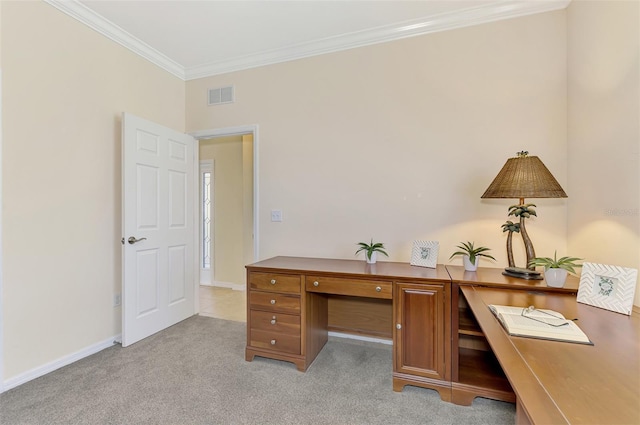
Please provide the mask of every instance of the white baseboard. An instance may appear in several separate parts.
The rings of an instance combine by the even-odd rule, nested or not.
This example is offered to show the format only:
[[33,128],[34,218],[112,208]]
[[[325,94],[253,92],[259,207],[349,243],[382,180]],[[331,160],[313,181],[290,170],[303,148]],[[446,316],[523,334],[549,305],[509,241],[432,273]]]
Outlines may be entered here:
[[389,345],[393,345],[393,341],[391,340],[379,338],[370,337],[344,333],[331,331],[327,333],[330,336],[341,338],[358,340],[363,341],[378,343]]
[[96,353],[112,346],[117,342],[121,341],[121,335],[117,335],[95,344],[76,352],[49,363],[33,369],[14,377],[4,381],[2,391],[7,391],[29,381],[45,375],[67,365]]

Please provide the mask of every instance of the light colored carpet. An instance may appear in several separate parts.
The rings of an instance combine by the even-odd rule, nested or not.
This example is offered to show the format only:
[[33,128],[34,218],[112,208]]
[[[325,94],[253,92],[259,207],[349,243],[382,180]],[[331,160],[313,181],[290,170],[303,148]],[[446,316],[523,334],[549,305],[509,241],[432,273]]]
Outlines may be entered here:
[[436,391],[408,386],[400,393],[392,392],[392,355],[390,346],[335,338],[330,340],[306,373],[298,372],[293,364],[258,357],[252,362],[245,362],[246,323],[195,316],[127,348],[114,346],[0,395],[0,421],[1,425],[20,424],[403,424],[513,424],[515,419],[515,408],[512,404],[477,398],[469,408],[442,402]]

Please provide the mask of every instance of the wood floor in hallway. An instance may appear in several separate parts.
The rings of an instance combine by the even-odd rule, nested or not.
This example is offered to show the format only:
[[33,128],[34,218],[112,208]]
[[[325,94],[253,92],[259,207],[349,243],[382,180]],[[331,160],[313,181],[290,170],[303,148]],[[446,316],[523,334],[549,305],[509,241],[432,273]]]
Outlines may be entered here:
[[200,315],[204,316],[236,321],[242,322],[246,322],[246,291],[236,290],[225,288],[209,286],[200,286],[199,292],[200,310]]

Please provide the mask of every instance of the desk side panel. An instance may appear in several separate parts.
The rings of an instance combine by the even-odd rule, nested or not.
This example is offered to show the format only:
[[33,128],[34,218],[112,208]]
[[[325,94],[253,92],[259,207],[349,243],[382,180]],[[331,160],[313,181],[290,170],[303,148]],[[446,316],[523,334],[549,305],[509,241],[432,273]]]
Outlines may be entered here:
[[307,360],[308,364],[311,364],[327,342],[328,338],[328,333],[327,329],[328,323],[328,312],[327,297],[322,295],[305,292],[303,295],[306,307],[302,319],[306,326],[303,326],[303,332],[302,337],[304,342],[303,347],[303,353]]
[[[491,312],[479,293],[478,288],[471,286],[461,286],[461,291],[466,299],[469,306],[472,310],[490,346],[506,375],[516,395],[519,406],[533,423],[546,424],[565,424],[569,423],[545,389],[540,383],[537,377],[525,362],[507,334]],[[517,296],[527,292],[517,291],[510,291],[511,296]]]

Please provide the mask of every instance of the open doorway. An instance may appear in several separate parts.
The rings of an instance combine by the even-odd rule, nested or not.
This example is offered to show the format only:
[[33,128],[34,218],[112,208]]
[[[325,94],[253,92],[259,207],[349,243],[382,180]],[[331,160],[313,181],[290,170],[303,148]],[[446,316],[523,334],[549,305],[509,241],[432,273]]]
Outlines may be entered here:
[[199,310],[201,315],[236,321],[246,321],[246,275],[244,266],[255,261],[254,220],[254,133],[244,133],[219,136],[199,139],[200,179],[199,195],[200,199],[200,236],[199,240],[200,264]]

